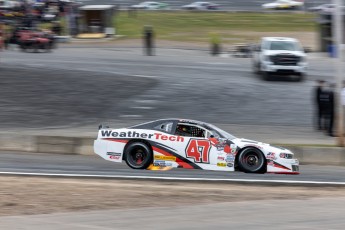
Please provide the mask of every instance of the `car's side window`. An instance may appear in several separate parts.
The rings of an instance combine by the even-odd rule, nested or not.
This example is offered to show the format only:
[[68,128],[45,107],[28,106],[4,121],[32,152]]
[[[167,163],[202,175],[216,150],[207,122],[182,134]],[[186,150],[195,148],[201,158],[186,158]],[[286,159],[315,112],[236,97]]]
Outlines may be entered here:
[[191,125],[182,124],[178,124],[176,128],[176,130],[175,135],[184,136],[195,137],[199,137],[204,138],[206,134],[206,131],[203,129],[197,126]]
[[161,124],[160,124],[153,129],[158,130],[163,132],[170,133],[172,132],[173,122],[166,122]]

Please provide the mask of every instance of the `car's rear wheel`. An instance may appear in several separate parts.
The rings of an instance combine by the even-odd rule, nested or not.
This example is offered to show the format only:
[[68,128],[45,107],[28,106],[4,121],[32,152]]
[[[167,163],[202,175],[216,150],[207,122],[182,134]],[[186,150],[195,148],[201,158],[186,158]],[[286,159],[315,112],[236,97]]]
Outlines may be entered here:
[[146,144],[142,142],[132,142],[126,147],[124,155],[125,156],[125,160],[128,166],[134,169],[146,169],[151,164],[153,160],[153,156],[151,148]]
[[249,148],[244,149],[240,154],[238,160],[238,164],[240,171],[242,171],[248,173],[264,173],[266,170],[265,158],[262,152],[256,148],[249,147]]

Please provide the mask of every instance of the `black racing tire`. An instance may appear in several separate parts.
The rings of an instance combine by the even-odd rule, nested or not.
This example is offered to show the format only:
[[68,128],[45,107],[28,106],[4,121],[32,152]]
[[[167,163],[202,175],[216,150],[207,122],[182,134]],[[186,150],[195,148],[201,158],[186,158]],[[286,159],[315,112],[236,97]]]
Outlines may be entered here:
[[254,62],[252,63],[253,73],[259,75],[261,73],[260,69],[260,65],[258,62],[257,64]]
[[40,44],[36,43],[34,44],[33,45],[33,51],[34,53],[38,53],[39,52]]
[[128,166],[134,169],[144,169],[148,168],[151,163],[152,165],[153,159],[153,154],[151,148],[146,144],[142,142],[133,142],[126,146],[124,154],[124,158]]
[[266,161],[264,155],[259,149],[251,147],[249,147],[240,152],[238,159],[238,164],[239,170],[248,173],[265,173],[267,168],[266,167]]
[[269,72],[263,71],[262,73],[261,71],[262,79],[266,81],[270,81],[271,79],[271,74]]
[[295,79],[296,82],[300,82],[304,81],[305,77],[305,76],[306,75],[301,73],[297,75]]

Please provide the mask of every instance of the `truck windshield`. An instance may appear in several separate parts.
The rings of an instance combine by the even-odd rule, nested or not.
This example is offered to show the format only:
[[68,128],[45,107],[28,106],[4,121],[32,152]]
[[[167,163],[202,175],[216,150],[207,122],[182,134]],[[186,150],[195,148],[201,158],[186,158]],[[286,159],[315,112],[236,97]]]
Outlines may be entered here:
[[280,50],[295,51],[299,51],[300,49],[300,47],[298,43],[289,41],[272,41],[270,45],[270,50]]

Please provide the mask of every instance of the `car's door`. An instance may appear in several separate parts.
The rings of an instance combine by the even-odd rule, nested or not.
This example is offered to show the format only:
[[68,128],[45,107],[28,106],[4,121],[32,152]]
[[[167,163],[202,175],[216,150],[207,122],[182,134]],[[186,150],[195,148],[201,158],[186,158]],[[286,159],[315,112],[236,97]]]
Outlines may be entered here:
[[205,128],[196,124],[180,123],[176,123],[174,135],[176,136],[175,140],[179,140],[180,141],[171,142],[169,143],[171,148],[175,149],[181,157],[201,167],[210,169],[210,166],[217,166],[218,161],[217,157],[220,151],[215,145],[213,145],[212,139],[215,139],[211,132]]

